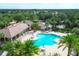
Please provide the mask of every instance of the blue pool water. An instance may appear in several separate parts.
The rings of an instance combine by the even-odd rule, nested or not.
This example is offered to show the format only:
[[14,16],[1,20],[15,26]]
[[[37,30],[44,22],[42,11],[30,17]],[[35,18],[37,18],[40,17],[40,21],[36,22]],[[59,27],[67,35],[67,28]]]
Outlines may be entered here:
[[47,45],[49,46],[52,45],[57,44],[57,42],[55,42],[55,38],[56,39],[61,37],[53,34],[47,34],[41,33],[36,36],[37,38],[38,39],[34,40],[34,46],[35,44],[38,48],[39,47]]

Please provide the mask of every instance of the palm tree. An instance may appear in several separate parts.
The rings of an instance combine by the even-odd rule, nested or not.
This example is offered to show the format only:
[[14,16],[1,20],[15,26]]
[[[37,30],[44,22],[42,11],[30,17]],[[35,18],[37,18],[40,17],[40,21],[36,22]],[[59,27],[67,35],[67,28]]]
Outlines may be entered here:
[[74,48],[76,52],[76,55],[79,56],[79,36],[77,36],[77,38],[75,40]]
[[18,41],[11,41],[13,42],[9,41],[4,44],[0,46],[0,50],[2,50],[5,51],[3,50],[8,51],[8,55],[11,56],[31,56],[37,54],[38,54],[39,50],[35,45],[34,45],[32,40],[28,40],[24,42]]
[[76,52],[76,55],[79,56],[79,42],[78,45],[75,46],[76,50],[75,48]]
[[40,25],[39,27],[38,22],[33,22],[32,26],[31,26],[34,31],[35,29],[35,31],[40,29]]
[[38,47],[35,46],[32,40],[27,40],[26,42],[25,40],[24,46],[25,44],[24,49],[25,50],[24,54],[28,56],[32,56],[36,54],[38,54],[39,50]]
[[8,55],[12,55],[13,53],[13,47],[14,49],[12,42],[8,41],[10,42],[6,42],[5,44],[0,45],[0,50],[3,51],[8,51]]
[[59,43],[59,47],[58,48],[62,47],[63,46],[64,46],[63,51],[67,46],[68,50],[68,57],[70,55],[73,48],[74,48],[74,44],[75,45],[77,40],[75,39],[77,38],[76,35],[72,35],[74,34],[70,35],[69,35],[62,37]]

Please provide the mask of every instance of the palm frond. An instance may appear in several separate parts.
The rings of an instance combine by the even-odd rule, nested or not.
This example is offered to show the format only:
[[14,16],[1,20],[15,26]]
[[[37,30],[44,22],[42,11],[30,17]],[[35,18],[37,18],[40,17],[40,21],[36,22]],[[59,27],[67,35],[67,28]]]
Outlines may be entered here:
[[67,46],[65,46],[62,51],[64,51],[65,50]]
[[58,48],[62,47],[64,45],[59,45]]

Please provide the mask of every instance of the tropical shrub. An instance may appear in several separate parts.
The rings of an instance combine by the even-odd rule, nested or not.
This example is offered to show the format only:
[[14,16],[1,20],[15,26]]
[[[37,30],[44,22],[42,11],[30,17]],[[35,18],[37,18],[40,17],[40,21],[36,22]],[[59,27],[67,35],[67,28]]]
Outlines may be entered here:
[[34,45],[32,40],[28,40],[24,42],[18,41],[11,41],[7,42],[4,44],[0,46],[0,50],[7,51],[8,51],[8,56],[32,56],[36,54],[38,54],[39,50],[39,49]]
[[3,32],[0,32],[0,39],[1,41],[5,40],[5,36]]
[[39,27],[38,23],[33,23],[32,25],[32,29],[35,30],[39,30],[40,29],[40,25]]
[[79,35],[79,28],[73,28],[72,31],[72,33],[74,33]]

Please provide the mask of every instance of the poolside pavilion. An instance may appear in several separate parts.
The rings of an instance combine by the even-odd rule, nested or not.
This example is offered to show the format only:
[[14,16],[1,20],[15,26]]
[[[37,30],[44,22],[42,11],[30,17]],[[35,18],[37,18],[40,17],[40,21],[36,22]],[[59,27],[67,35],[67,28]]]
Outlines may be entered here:
[[23,35],[23,33],[27,32],[28,28],[29,28],[28,24],[21,22],[12,24],[9,26],[2,29],[0,29],[0,32],[3,32],[4,33],[6,38],[10,39],[14,39],[19,37],[19,36]]

